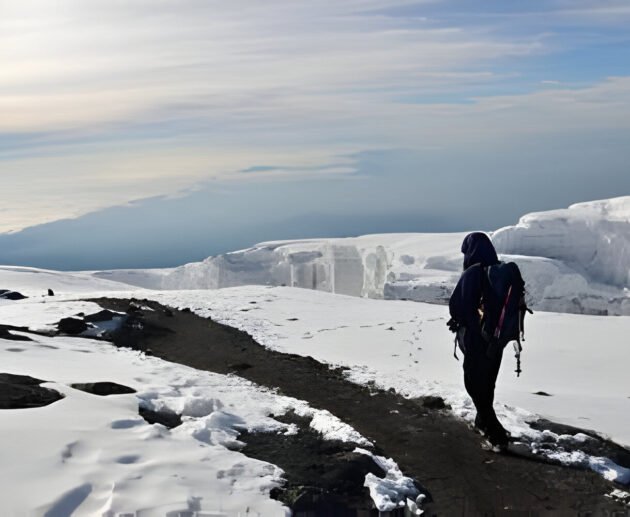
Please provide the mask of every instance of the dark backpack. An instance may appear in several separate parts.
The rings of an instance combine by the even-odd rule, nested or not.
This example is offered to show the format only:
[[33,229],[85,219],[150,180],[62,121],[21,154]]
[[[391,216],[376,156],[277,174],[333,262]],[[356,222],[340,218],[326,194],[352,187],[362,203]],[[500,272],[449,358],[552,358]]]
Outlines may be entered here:
[[514,262],[500,263],[483,268],[482,299],[482,306],[481,333],[488,345],[488,355],[498,354],[510,342],[515,341],[519,353],[521,349],[521,341],[524,337],[524,320],[525,312],[530,311],[527,307],[525,301],[525,285],[518,267]]

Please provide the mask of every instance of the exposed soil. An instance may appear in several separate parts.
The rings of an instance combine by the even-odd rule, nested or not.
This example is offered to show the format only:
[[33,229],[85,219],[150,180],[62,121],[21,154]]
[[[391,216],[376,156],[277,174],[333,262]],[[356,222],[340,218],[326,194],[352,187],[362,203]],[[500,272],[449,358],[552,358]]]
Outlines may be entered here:
[[[329,410],[374,443],[388,456],[395,459],[405,474],[418,480],[430,494],[433,502],[426,506],[428,515],[626,515],[627,507],[603,496],[615,487],[595,473],[484,451],[480,445],[481,439],[460,420],[452,416],[435,400],[406,399],[392,391],[378,390],[348,382],[341,369],[334,369],[309,357],[274,352],[259,345],[246,333],[197,316],[190,312],[166,308],[154,302],[142,300],[153,311],[132,307],[131,316],[121,330],[111,336],[114,344],[142,350],[166,360],[222,374],[235,373],[260,385],[278,389],[283,394],[307,401],[314,407]],[[129,307],[130,300],[99,299],[93,300],[106,309],[125,312]],[[290,473],[290,467],[284,459],[288,454],[279,454],[266,458]],[[243,441],[249,440],[254,445],[251,435],[243,435]]]
[[367,490],[363,486],[366,474],[371,473],[382,478],[385,474],[369,456],[354,452],[355,444],[332,440],[325,440],[309,426],[310,420],[292,413],[276,418],[286,423],[294,424],[298,430],[295,434],[242,432],[238,439],[247,445],[240,451],[248,456],[265,461],[282,465],[287,482],[281,489],[275,490],[272,496],[291,507],[295,517],[311,515],[307,512],[314,512],[319,515],[353,517],[362,512],[369,516],[373,506]]

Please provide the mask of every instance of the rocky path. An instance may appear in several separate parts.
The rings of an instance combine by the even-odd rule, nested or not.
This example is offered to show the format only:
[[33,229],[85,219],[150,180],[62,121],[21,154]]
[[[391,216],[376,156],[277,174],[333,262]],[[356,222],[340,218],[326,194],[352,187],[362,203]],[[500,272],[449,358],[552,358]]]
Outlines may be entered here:
[[[115,344],[140,349],[166,360],[222,374],[233,373],[263,386],[277,389],[283,394],[307,401],[314,407],[328,410],[376,444],[383,453],[397,461],[403,472],[419,481],[432,498],[428,513],[436,515],[627,515],[627,508],[605,497],[614,487],[595,473],[485,451],[480,446],[480,438],[461,421],[453,417],[434,400],[408,400],[392,392],[372,389],[349,382],[340,369],[333,369],[309,357],[274,352],[261,346],[245,333],[184,311],[166,308],[154,302],[142,301],[154,310],[137,310],[136,316],[144,322],[142,329],[130,328],[114,337]],[[95,301],[105,308],[125,312],[130,300],[100,299]]]

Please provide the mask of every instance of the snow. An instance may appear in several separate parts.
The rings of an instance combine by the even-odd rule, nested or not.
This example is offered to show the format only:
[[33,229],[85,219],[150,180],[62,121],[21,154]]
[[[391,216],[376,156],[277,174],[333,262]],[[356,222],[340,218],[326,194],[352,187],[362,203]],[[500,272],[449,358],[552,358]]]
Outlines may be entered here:
[[[66,398],[43,408],[0,411],[0,443],[12,445],[1,449],[0,496],[4,515],[32,515],[114,516],[126,513],[161,516],[171,512],[202,511],[218,515],[286,515],[288,510],[269,498],[269,491],[281,483],[282,471],[274,465],[249,458],[238,452],[240,430],[295,432],[294,426],[279,422],[270,416],[291,410],[302,416],[312,417],[311,426],[327,439],[338,439],[369,447],[369,441],[329,412],[310,408],[306,402],[282,396],[237,377],[206,372],[171,363],[127,349],[118,349],[106,343],[82,338],[40,336],[28,334],[35,341],[24,343],[0,339],[0,354],[3,372],[27,375],[46,380],[45,386],[60,391]],[[49,329],[61,318],[81,312],[88,314],[101,309],[96,304],[61,297],[54,299],[29,299],[0,307],[0,322]],[[100,397],[72,389],[71,383],[111,381],[135,388],[137,394]],[[154,410],[169,410],[182,414],[184,424],[170,431],[158,424],[149,425],[138,414],[139,404]],[[117,293],[125,297],[134,293]]]
[[[159,269],[123,269],[99,271],[88,271],[82,273],[91,275],[95,278],[150,289],[160,285],[164,277],[172,272],[174,268],[167,268]],[[121,289],[128,289],[127,285],[118,288]]]
[[630,493],[623,491],[619,489],[613,489],[608,495],[607,493],[607,497],[616,500],[625,504],[629,507],[630,507]]
[[[168,431],[161,426],[148,424],[138,416],[138,402],[170,381],[175,388],[189,376],[178,367],[127,351],[115,351],[113,347],[81,339],[39,338],[19,353],[6,352],[10,342],[0,340],[4,372],[31,375],[49,380],[45,385],[67,395],[64,399],[47,407],[23,410],[7,410],[0,412],[0,440],[12,447],[3,447],[0,480],[3,514],[8,515],[118,515],[122,513],[142,511],[144,515],[165,515],[168,511],[210,510],[226,516],[253,507],[262,515],[279,515],[283,511],[279,504],[269,500],[266,492],[278,484],[281,474],[276,467],[246,457],[228,449],[229,423],[210,421],[215,412],[202,420],[217,431],[202,444],[188,429]],[[100,380],[119,382],[139,390],[139,394],[98,397],[70,388],[70,382],[88,382]]]
[[[340,294],[381,299],[401,299],[445,304],[461,272],[462,260],[460,245],[466,233],[445,234],[384,234],[345,238],[263,242],[250,248],[208,258],[202,262],[187,264],[172,270],[103,271],[94,274],[99,278],[110,278],[153,289],[212,289],[249,285],[266,285],[299,287]],[[533,309],[561,312],[595,314],[630,315],[630,196],[575,205],[567,209],[528,214],[521,218],[517,225],[500,229],[490,234],[503,260],[517,262],[527,283],[529,303]]]
[[[398,466],[391,458],[387,458],[375,455],[370,451],[360,448],[356,448],[354,452],[370,456],[375,462],[386,474],[384,478],[379,478],[373,474],[369,473],[366,475],[365,486],[369,489],[371,497],[380,512],[390,512],[399,508],[405,507],[409,498],[416,504],[417,499],[420,494],[412,479],[403,475]],[[425,497],[422,494],[420,501]],[[415,515],[421,515],[421,512]]]
[[[187,307],[198,314],[246,331],[263,345],[278,351],[309,356],[326,363],[348,367],[350,380],[362,384],[372,384],[387,389],[391,388],[408,397],[435,395],[444,397],[455,414],[472,424],[475,414],[474,406],[463,389],[461,363],[454,360],[452,335],[445,329],[449,311],[444,306],[400,301],[373,300],[294,288],[249,286],[216,290],[155,292],[153,297],[160,302],[181,308]],[[538,312],[526,322],[527,338],[522,356],[524,373],[517,378],[513,371],[515,361],[507,349],[497,385],[497,414],[510,432],[530,439],[555,443],[558,453],[567,437],[546,435],[531,428],[527,423],[541,417],[582,428],[592,429],[626,446],[630,445],[630,400],[628,396],[627,368],[629,355],[627,340],[630,330],[630,318],[550,313]],[[583,456],[557,456],[568,463],[586,465],[610,478],[626,483],[628,470],[608,462],[602,468],[602,459]],[[541,391],[548,392],[551,396],[535,395]]]
[[[311,426],[328,438],[346,440],[369,448],[369,442],[332,414],[310,408],[307,403],[278,395],[236,377],[202,372],[86,339],[37,336],[28,346],[0,339],[1,370],[43,378],[67,397],[45,408],[0,412],[0,441],[14,445],[1,449],[0,494],[9,515],[43,514],[106,515],[143,510],[143,515],[163,515],[168,512],[207,511],[222,515],[250,510],[269,516],[287,511],[269,497],[269,490],[280,483],[282,473],[276,466],[248,458],[237,451],[241,429],[295,432],[295,428],[269,417],[290,410],[312,417]],[[66,273],[30,268],[0,266],[0,289],[15,289],[31,297],[21,301],[0,300],[0,322],[49,332],[60,318],[99,311],[97,304],[79,300],[102,295],[153,299],[244,330],[265,347],[346,367],[349,380],[397,391],[407,397],[436,395],[444,397],[456,415],[471,423],[476,412],[463,388],[461,362],[454,361],[452,336],[444,326],[449,314],[444,304],[461,271],[460,244],[465,234],[388,234],[352,238],[270,242],[170,270],[137,270]],[[496,388],[497,413],[510,432],[544,445],[545,454],[568,464],[585,466],[614,481],[630,483],[630,472],[609,460],[562,448],[568,439],[579,445],[587,435],[571,437],[533,430],[527,423],[540,417],[598,432],[630,447],[630,396],[628,381],[630,314],[630,196],[524,216],[517,225],[498,230],[491,236],[504,260],[515,260],[525,275],[531,305],[539,311],[527,318],[521,378],[512,373],[514,361],[508,348]],[[402,474],[392,467],[384,479],[365,478],[378,508],[404,503],[413,514],[421,512]],[[135,388],[138,394],[99,398],[68,387],[71,382],[115,381]],[[184,424],[171,432],[138,417],[138,403],[157,410],[168,409],[184,414]],[[55,297],[44,296],[48,287],[55,291]]]
[[[554,261],[545,266],[550,270],[543,282],[538,282],[537,288],[543,291],[535,295],[541,307],[568,312],[593,312],[600,310],[612,314],[630,314],[630,224],[630,196],[612,199],[576,204],[566,209],[529,214],[521,218],[517,225],[500,229],[493,234],[493,241],[499,253],[524,255],[530,257],[546,257]],[[535,271],[525,277],[532,277],[540,272]]]
[[131,285],[97,278],[88,272],[71,273],[27,267],[9,266],[0,266],[0,289],[16,290],[27,296],[46,296],[48,289],[52,289],[55,294],[84,293],[99,291],[131,290]]

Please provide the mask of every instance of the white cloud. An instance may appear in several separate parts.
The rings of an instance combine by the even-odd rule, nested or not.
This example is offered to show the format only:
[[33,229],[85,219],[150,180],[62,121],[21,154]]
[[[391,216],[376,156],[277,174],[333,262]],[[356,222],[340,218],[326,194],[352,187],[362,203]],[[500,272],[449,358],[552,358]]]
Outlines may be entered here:
[[513,42],[496,40],[484,34],[447,28],[365,13],[370,9],[412,2],[376,0],[333,2],[291,1],[287,0],[219,2],[184,1],[180,2],[41,1],[9,2],[0,22],[3,73],[0,77],[0,130],[9,132],[65,129],[141,118],[160,119],[164,110],[187,116],[186,104],[203,109],[209,118],[248,109],[275,96],[289,97],[314,94],[333,100],[336,93],[380,89],[389,94],[402,90],[439,91],[444,85],[461,87],[467,80],[482,81],[485,76],[470,68],[497,58],[540,51],[540,44],[534,39]]
[[152,195],[165,194],[213,178],[228,179],[234,172],[258,165],[271,165],[290,174],[334,173],[347,174],[351,164],[325,169],[341,155],[361,150],[388,147],[420,147],[446,148],[461,145],[489,145],[497,139],[551,131],[629,127],[629,80],[617,78],[580,90],[554,88],[527,95],[478,98],[471,104],[414,104],[400,100],[465,92],[473,86],[488,85],[504,79],[493,70],[495,62],[545,52],[545,35],[501,37],[484,27],[441,26],[429,19],[386,16],[383,9],[422,2],[407,0],[235,0],[216,2],[197,0],[57,0],[0,0],[0,132],[16,142],[0,163],[4,202],[10,209],[10,218],[3,215],[0,232]]

